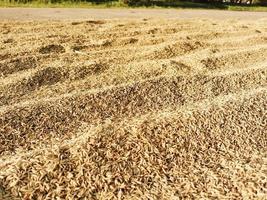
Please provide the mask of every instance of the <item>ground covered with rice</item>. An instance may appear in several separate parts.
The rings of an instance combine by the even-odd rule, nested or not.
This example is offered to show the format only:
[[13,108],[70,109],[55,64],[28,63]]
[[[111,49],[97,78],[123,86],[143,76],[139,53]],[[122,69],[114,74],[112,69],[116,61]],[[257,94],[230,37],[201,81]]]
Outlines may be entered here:
[[267,191],[267,19],[252,21],[197,19],[199,20],[144,19],[130,20],[110,20],[19,22],[3,20],[0,24],[0,199],[250,199],[266,199]]

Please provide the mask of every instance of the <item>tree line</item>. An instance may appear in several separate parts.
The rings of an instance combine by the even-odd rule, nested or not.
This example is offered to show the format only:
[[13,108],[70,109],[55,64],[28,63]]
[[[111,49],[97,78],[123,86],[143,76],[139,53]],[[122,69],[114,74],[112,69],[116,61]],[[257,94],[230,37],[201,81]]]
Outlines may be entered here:
[[266,5],[267,7],[267,0],[6,0],[12,3],[12,2],[21,3],[26,3],[37,2],[35,1],[42,3],[54,3],[71,2],[75,3],[76,1],[77,3],[84,2],[98,3],[113,2],[120,1],[130,6],[136,6],[140,5],[144,6],[155,5],[162,5],[160,6],[168,5],[170,6],[176,4],[174,3],[183,2],[201,3],[208,4],[224,4],[249,5],[253,4]]

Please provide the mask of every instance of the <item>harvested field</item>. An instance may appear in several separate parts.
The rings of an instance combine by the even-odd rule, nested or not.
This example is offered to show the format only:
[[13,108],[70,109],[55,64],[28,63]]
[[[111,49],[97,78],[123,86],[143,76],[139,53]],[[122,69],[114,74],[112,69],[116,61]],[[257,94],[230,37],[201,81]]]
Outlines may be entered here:
[[267,18],[254,21],[192,19],[162,19],[104,20],[66,21],[18,22],[5,20],[0,23],[0,199],[163,199],[266,199],[267,191]]

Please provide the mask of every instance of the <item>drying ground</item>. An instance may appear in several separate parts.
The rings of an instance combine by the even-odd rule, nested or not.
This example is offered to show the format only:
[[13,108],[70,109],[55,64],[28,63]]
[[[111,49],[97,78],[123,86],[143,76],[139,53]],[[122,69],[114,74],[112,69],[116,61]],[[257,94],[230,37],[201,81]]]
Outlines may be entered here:
[[0,185],[0,198],[10,199],[192,199],[265,199],[267,194],[267,40],[267,19],[253,21],[223,20],[183,20],[138,19],[134,20],[95,20],[55,22],[24,22],[0,21]]

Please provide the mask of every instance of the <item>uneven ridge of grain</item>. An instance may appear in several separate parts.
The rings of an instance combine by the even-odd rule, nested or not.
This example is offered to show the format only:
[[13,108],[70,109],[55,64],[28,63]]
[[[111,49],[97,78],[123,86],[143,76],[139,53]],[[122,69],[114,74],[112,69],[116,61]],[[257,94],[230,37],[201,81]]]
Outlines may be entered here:
[[68,22],[0,22],[0,28],[9,32],[0,32],[0,199],[215,199],[266,199],[267,193],[267,19],[253,22],[190,20],[151,20],[96,20]]

